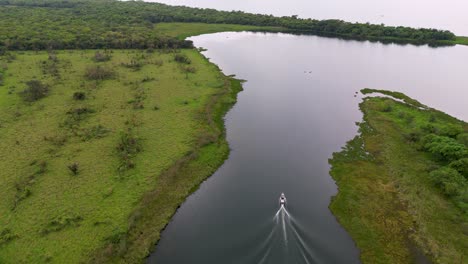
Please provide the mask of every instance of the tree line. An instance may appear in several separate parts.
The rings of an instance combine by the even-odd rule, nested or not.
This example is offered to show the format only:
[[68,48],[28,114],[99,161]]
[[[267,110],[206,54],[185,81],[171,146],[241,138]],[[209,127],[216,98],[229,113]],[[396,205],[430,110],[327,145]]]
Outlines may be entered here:
[[193,47],[191,42],[159,35],[152,29],[156,23],[167,22],[193,22],[277,27],[284,32],[315,34],[335,36],[358,39],[407,42],[423,44],[436,44],[453,40],[457,37],[451,31],[432,29],[418,29],[407,27],[397,27],[364,23],[352,23],[334,19],[328,20],[301,19],[296,16],[289,16],[277,17],[270,15],[253,14],[240,11],[219,11],[212,9],[206,9],[167,5],[158,3],[148,3],[140,1],[91,0],[0,0],[0,50],[21,50],[53,48],[57,49],[112,48],[181,48]]

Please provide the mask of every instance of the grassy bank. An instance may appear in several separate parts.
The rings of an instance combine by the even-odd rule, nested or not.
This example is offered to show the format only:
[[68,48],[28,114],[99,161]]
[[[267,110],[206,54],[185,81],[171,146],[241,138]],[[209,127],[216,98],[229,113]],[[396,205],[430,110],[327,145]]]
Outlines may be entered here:
[[[329,206],[340,222],[349,232],[361,250],[361,258],[364,263],[412,263],[422,258],[427,258],[436,263],[467,263],[466,249],[468,245],[467,231],[468,226],[467,205],[466,157],[468,149],[466,139],[468,125],[439,111],[425,107],[415,100],[400,93],[366,89],[362,93],[380,93],[405,101],[401,102],[391,98],[377,97],[366,98],[360,105],[365,120],[359,124],[360,135],[348,142],[341,152],[335,153],[330,161],[332,166],[331,173],[340,190]],[[434,150],[435,138],[444,138],[452,144],[461,156],[456,158],[465,159],[464,170],[452,171],[453,175],[439,177],[440,171],[446,171],[453,164]],[[452,193],[447,192],[447,187],[453,187]],[[443,146],[444,151],[448,151],[447,146]]]
[[224,24],[217,24],[195,23],[159,23],[155,25],[155,32],[158,34],[170,37],[175,37],[179,39],[184,39],[190,36],[194,36],[198,35],[211,33],[232,31],[233,32],[246,31],[279,32],[286,29],[278,27],[252,26],[246,25]]
[[[144,257],[177,207],[191,191],[223,162],[228,153],[228,146],[224,140],[222,116],[240,88],[239,82],[222,75],[218,68],[193,49],[173,52],[150,52],[140,50],[86,51],[75,51],[11,53],[1,58],[3,84],[0,88],[0,192],[2,196],[0,203],[0,263],[79,263],[100,255],[136,262]],[[98,248],[105,249],[103,254],[95,253]]]

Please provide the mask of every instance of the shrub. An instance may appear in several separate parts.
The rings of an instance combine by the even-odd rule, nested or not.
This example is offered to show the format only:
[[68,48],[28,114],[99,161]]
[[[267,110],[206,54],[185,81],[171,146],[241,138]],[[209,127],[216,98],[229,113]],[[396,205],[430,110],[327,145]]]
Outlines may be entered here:
[[64,215],[66,216],[62,216],[56,217],[49,222],[46,227],[42,229],[41,233],[43,234],[41,235],[46,235],[53,232],[57,232],[65,228],[70,227],[74,227],[79,226],[79,224],[83,219],[81,216],[77,215]]
[[436,126],[432,124],[424,124],[426,125],[422,125],[421,128],[422,131],[427,134],[434,134],[438,133],[438,130]]
[[79,108],[72,109],[68,111],[67,112],[67,117],[65,120],[62,124],[63,125],[73,129],[74,128],[78,125],[80,121],[84,120],[90,114],[95,112],[94,110],[86,107],[77,107]]
[[153,81],[155,80],[155,78],[147,76],[146,77],[142,79],[142,83]]
[[412,131],[408,133],[404,134],[405,139],[411,142],[417,142],[421,139],[422,133],[420,131],[416,130],[414,131]]
[[121,65],[125,67],[133,70],[136,71],[140,70],[143,66],[144,64],[140,61],[136,59],[131,59],[129,63],[122,63]]
[[185,66],[187,67],[183,67],[183,72],[186,73],[194,73],[196,72],[196,68],[192,66]]
[[50,52],[48,55],[48,60],[54,62],[58,62],[58,58],[55,52]]
[[75,119],[79,120],[83,119],[83,116],[87,114],[94,113],[95,111],[89,108],[85,107],[77,107],[79,108],[72,109],[68,111],[67,110],[67,114],[71,115]]
[[391,112],[393,110],[392,105],[392,103],[386,102],[385,103],[382,107],[381,111],[384,112]]
[[163,60],[159,59],[156,60],[155,61],[154,59],[153,64],[160,67],[161,66],[164,64]]
[[73,95],[73,99],[76,100],[85,100],[86,98],[86,94],[83,92],[75,92]]
[[118,146],[117,147],[121,160],[121,163],[119,167],[119,171],[127,170],[133,168],[135,165],[132,158],[142,150],[141,144],[139,139],[129,130],[129,131],[121,134]]
[[90,66],[87,68],[86,69],[85,73],[85,77],[90,80],[104,80],[113,78],[115,76],[115,72],[111,69],[101,66],[97,65],[99,66]]
[[27,87],[27,88],[23,90],[20,94],[24,101],[31,102],[37,101],[38,100],[48,95],[49,90],[48,86],[44,84],[38,80],[31,80],[26,83]]
[[174,56],[174,60],[177,62],[187,64],[191,64],[191,60],[184,54],[175,54]]
[[79,134],[82,140],[86,141],[95,138],[102,138],[106,136],[110,131],[110,130],[101,125],[96,125],[98,126],[93,126],[89,128],[82,129]]
[[463,132],[463,128],[460,126],[448,124],[448,125],[443,126],[439,129],[438,134],[441,135],[455,138],[456,137]]
[[428,142],[424,146],[427,150],[435,155],[440,159],[448,161],[454,161],[466,157],[468,154],[468,149],[463,145],[456,141],[455,139],[444,136],[439,136],[431,134],[425,137],[423,141]]
[[97,51],[92,59],[97,62],[102,62],[109,61],[112,57],[110,53],[106,51],[103,52]]
[[468,133],[460,133],[462,134],[458,134],[457,137],[457,141],[461,143],[462,144],[464,144],[467,148],[468,146]]
[[9,242],[18,237],[17,235],[12,232],[9,228],[5,228],[1,230],[0,235],[0,246]]
[[44,136],[44,140],[49,142],[58,147],[61,146],[62,146],[67,142],[67,138],[66,136],[61,134],[60,135],[56,134],[58,135]]
[[456,196],[463,192],[467,183],[465,178],[461,175],[454,169],[447,167],[443,167],[431,172],[430,175],[431,181],[442,190],[443,193],[448,196]]
[[79,164],[77,162],[73,162],[75,163],[72,163],[68,165],[67,166],[67,167],[73,175],[77,175],[79,172]]
[[467,179],[468,179],[468,158],[463,158],[449,164],[449,167],[456,170]]

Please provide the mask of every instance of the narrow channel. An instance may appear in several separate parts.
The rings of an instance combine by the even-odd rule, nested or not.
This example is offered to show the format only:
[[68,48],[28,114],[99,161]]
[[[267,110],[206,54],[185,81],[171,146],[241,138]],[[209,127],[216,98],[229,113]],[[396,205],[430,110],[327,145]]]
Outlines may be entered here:
[[[468,120],[466,76],[463,70],[464,60],[468,55],[468,48],[459,46],[435,49],[425,46],[400,45],[341,40],[312,36],[299,36],[242,32],[204,35],[192,38],[196,46],[207,48],[204,54],[227,74],[236,74],[238,78],[246,80],[244,91],[239,94],[238,102],[226,116],[227,138],[232,149],[229,160],[211,177],[181,206],[164,232],[155,252],[148,258],[148,263],[359,263],[359,251],[350,236],[340,225],[328,209],[331,197],[338,191],[329,174],[328,158],[358,132],[355,123],[363,118],[357,106],[362,99],[354,93],[365,87],[400,91],[432,107],[439,109],[464,120]],[[285,208],[280,208],[278,198],[283,191],[288,202]]]

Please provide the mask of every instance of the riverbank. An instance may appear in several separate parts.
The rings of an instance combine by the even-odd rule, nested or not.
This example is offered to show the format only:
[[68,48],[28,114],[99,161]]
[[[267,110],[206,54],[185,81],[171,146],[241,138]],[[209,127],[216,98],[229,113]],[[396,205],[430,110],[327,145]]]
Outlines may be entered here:
[[336,180],[339,191],[330,204],[330,208],[340,222],[349,232],[361,250],[361,260],[365,263],[411,263],[429,259],[435,263],[466,263],[466,249],[468,245],[466,230],[468,219],[466,208],[466,178],[462,176],[466,169],[459,169],[442,180],[440,174],[453,167],[452,161],[440,157],[433,145],[441,137],[460,150],[460,160],[466,155],[467,148],[465,140],[468,130],[468,124],[439,111],[425,106],[401,93],[364,89],[364,94],[375,93],[388,97],[367,97],[359,106],[364,115],[363,122],[359,123],[360,134],[346,144],[341,152],[335,153],[330,161],[332,177]]
[[242,89],[241,81],[218,73],[223,77],[223,83],[218,92],[212,95],[200,112],[199,119],[202,125],[196,143],[193,148],[160,175],[155,189],[145,194],[137,208],[130,217],[132,223],[127,232],[116,241],[99,250],[93,255],[91,263],[136,263],[140,262],[151,253],[159,240],[162,232],[169,222],[176,211],[189,195],[196,191],[201,183],[213,174],[223,163],[229,154],[229,146],[225,137],[224,116],[236,101],[237,95]]
[[[223,163],[229,151],[224,135],[223,116],[241,89],[240,81],[223,75],[218,68],[193,49],[180,50],[86,50],[39,52],[13,52],[1,57],[3,87],[0,87],[0,132],[2,136],[0,158],[0,191],[4,197],[0,203],[0,263],[87,262],[93,257],[96,262],[106,260],[140,262],[146,256],[180,203]],[[103,251],[95,253],[101,247]]]

